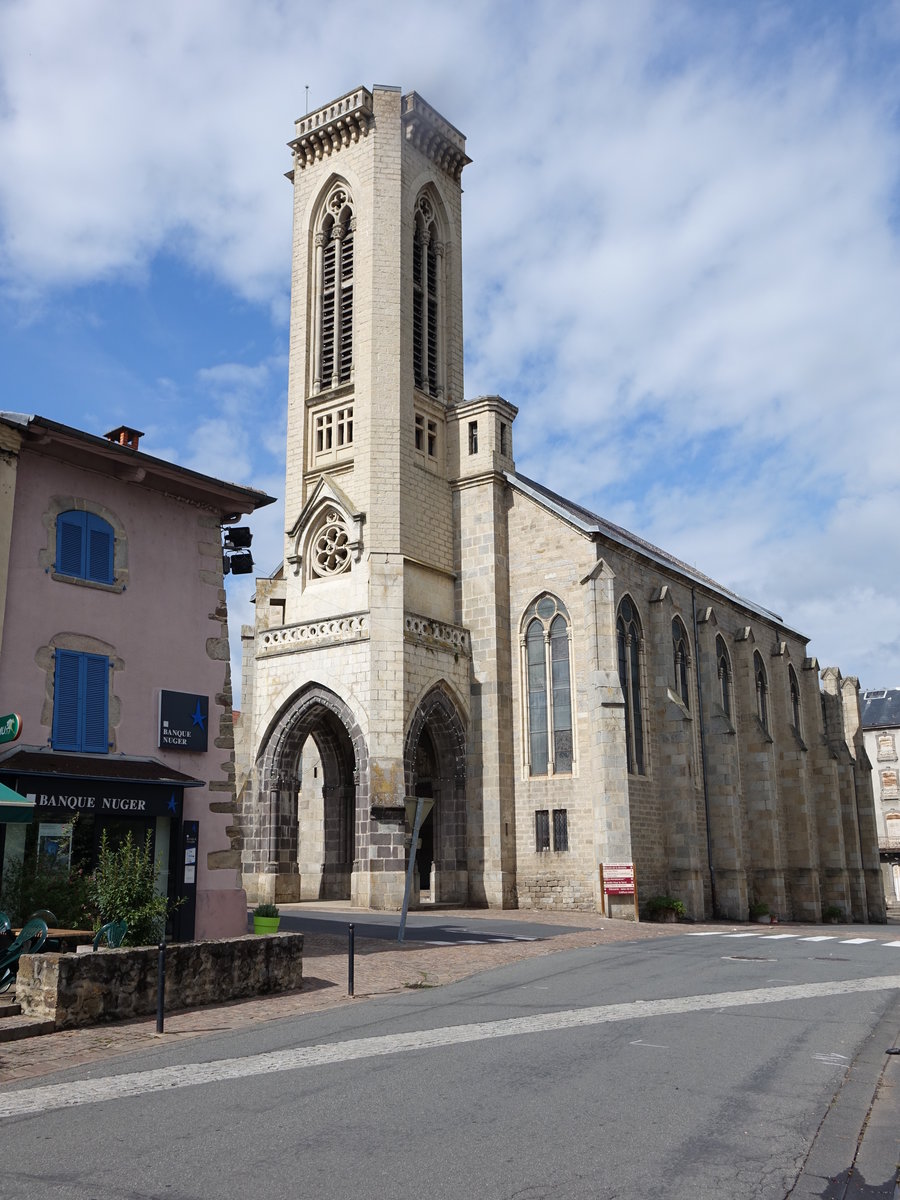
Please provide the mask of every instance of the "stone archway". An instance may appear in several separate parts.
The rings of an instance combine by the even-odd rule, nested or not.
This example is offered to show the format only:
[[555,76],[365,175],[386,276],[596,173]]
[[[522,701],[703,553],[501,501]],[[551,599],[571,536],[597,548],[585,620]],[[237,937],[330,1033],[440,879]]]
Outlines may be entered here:
[[[430,826],[423,831],[419,862],[420,880],[430,877],[432,902],[464,904],[468,898],[468,882],[466,832],[466,739],[464,722],[448,690],[439,683],[427,693],[417,708],[409,727],[404,750],[407,796],[426,795],[435,801],[429,818]],[[423,856],[431,853],[431,872]]]
[[258,757],[256,804],[245,852],[245,884],[249,897],[287,903],[303,899],[351,899],[354,867],[358,865],[360,843],[368,813],[368,758],[364,736],[348,707],[330,689],[318,684],[309,684],[283,709]]

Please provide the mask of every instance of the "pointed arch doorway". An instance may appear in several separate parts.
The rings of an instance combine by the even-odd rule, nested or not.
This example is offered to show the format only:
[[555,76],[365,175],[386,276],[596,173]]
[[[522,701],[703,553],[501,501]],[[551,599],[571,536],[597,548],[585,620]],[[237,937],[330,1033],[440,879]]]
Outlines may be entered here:
[[466,799],[465,795],[466,757],[465,726],[456,706],[444,688],[434,687],[417,708],[409,729],[406,746],[407,795],[432,799],[433,805],[420,830],[419,845],[409,851],[416,856],[416,881],[420,895],[434,903],[466,904],[468,897],[468,881],[466,835]]
[[292,701],[279,718],[258,761],[260,784],[250,866],[256,878],[258,896],[281,902],[324,899],[352,899],[354,870],[360,857],[360,810],[366,790],[367,760],[364,738],[350,711],[334,693],[319,685],[312,685]]

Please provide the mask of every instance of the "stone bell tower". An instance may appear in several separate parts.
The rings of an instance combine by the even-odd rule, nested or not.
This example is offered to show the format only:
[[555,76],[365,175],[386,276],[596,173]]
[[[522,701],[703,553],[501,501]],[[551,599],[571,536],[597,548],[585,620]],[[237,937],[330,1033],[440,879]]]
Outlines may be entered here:
[[[445,755],[458,760],[441,768],[447,809],[464,807],[465,724],[469,690],[466,632],[455,625],[453,509],[448,472],[448,411],[463,398],[460,175],[467,161],[464,137],[416,94],[380,86],[357,89],[297,121],[292,142],[294,205],[284,564],[281,578],[259,581],[254,649],[253,715],[257,818],[244,855],[248,874],[290,875],[300,747],[311,735],[323,759],[325,883],[372,907],[400,906],[406,860],[406,798],[413,792],[416,746],[410,740],[418,705],[446,707]],[[464,816],[455,814],[456,835],[443,837],[443,892],[465,900]],[[344,769],[328,768],[330,745],[344,742]],[[281,879],[274,890],[287,900],[291,884]],[[329,816],[329,804],[344,805],[343,817]],[[273,882],[259,879],[257,893],[267,894]]]

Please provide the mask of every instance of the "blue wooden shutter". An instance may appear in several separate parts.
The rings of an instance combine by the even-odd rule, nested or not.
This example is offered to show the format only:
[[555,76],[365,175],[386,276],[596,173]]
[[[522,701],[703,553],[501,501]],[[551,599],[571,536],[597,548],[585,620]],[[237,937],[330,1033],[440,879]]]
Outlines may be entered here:
[[96,582],[112,583],[114,579],[113,566],[114,533],[110,524],[92,513],[87,513],[87,531],[86,578]]
[[57,515],[57,543],[55,568],[58,573],[79,577],[84,577],[85,523],[85,512],[68,511]]
[[55,671],[53,723],[51,741],[53,748],[60,750],[80,750],[81,746],[80,718],[81,714],[80,695],[81,665],[82,655],[64,650],[56,650],[55,655],[56,660]]
[[108,727],[108,685],[109,659],[105,656],[85,654],[83,658],[84,669],[83,700],[83,724],[82,749],[86,752],[107,753],[109,748]]

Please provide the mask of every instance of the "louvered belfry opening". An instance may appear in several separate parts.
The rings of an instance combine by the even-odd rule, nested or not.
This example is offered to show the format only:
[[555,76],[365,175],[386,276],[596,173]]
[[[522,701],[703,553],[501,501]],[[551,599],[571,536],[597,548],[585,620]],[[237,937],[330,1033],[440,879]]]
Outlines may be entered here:
[[439,236],[431,205],[427,197],[421,197],[417,205],[413,251],[413,347],[415,384],[421,390],[435,397],[439,391]]
[[337,185],[331,192],[325,207],[326,214],[317,240],[321,254],[319,278],[320,318],[316,390],[330,389],[351,380],[353,369],[354,217],[346,188]]

